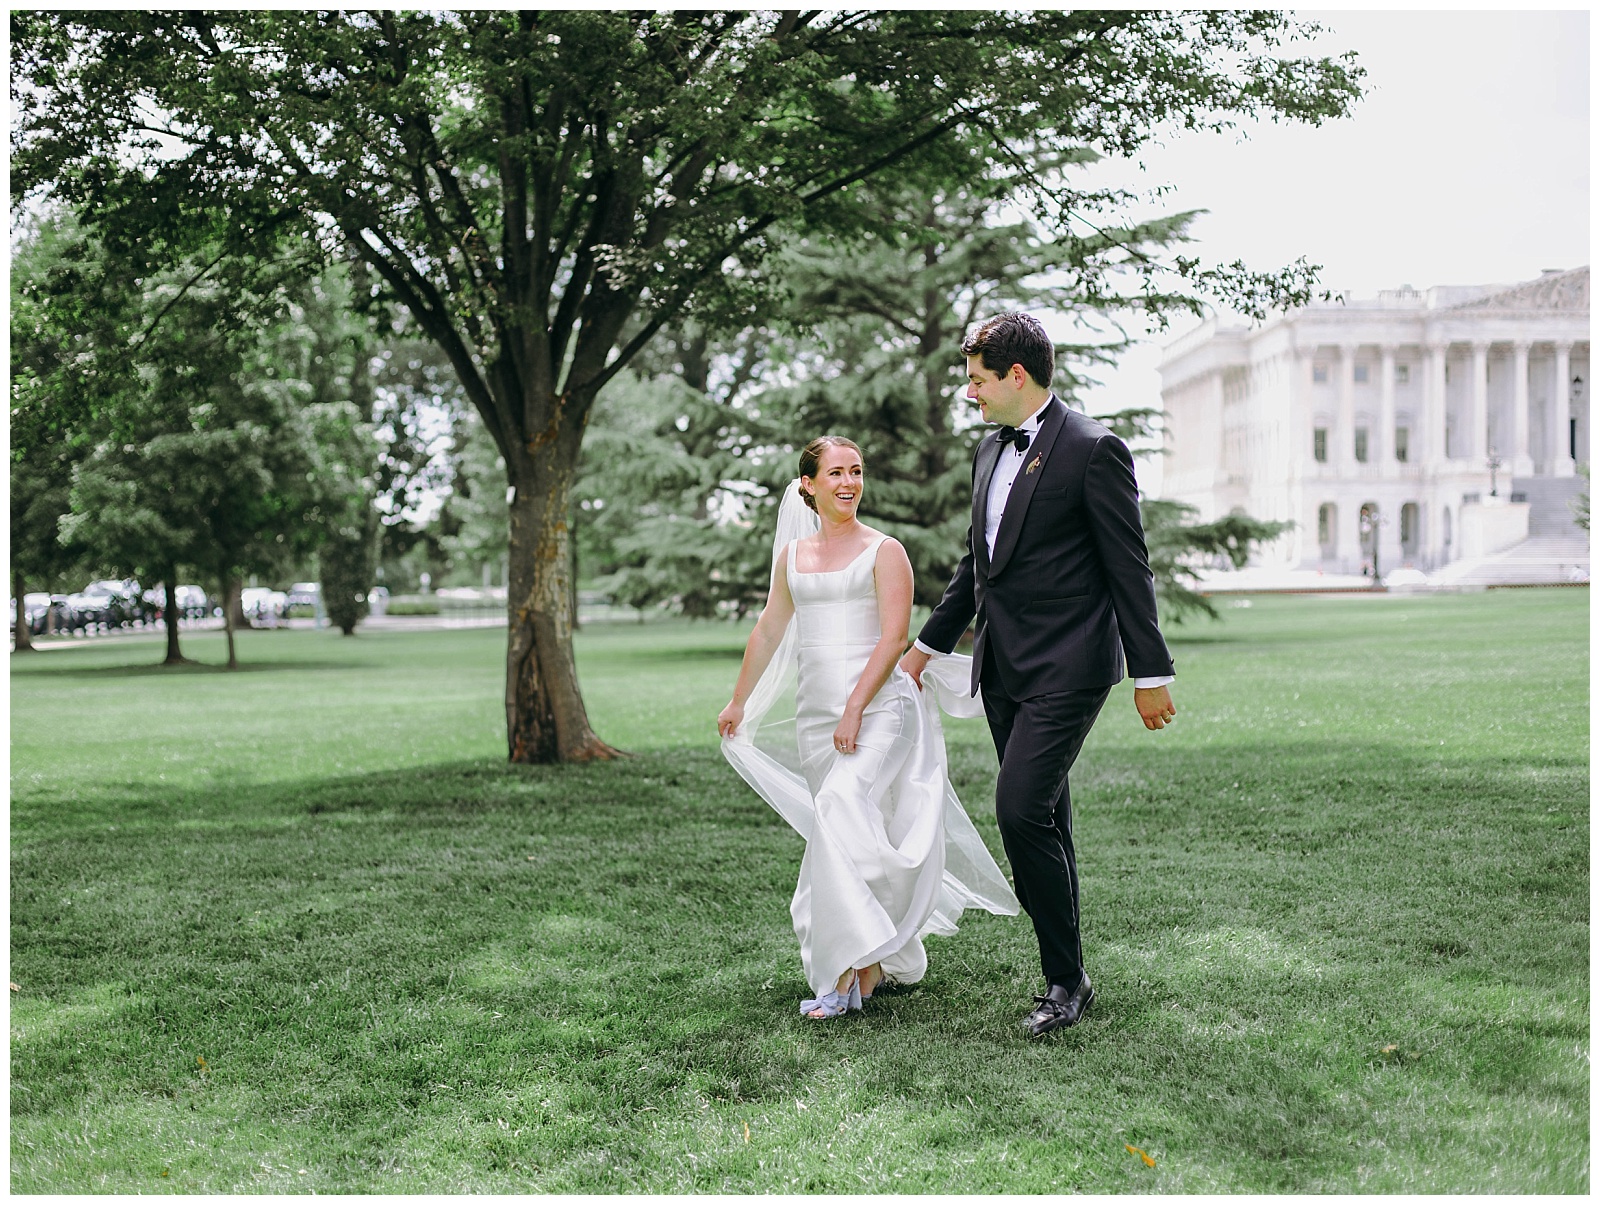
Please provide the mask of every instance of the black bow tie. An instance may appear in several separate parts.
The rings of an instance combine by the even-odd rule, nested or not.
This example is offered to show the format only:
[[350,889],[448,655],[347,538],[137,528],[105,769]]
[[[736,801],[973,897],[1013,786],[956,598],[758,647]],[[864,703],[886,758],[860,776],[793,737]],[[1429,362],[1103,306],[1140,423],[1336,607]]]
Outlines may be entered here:
[[1025,452],[1030,442],[1030,437],[1029,433],[1010,426],[1000,426],[998,439],[1001,445],[1014,443],[1019,455]]

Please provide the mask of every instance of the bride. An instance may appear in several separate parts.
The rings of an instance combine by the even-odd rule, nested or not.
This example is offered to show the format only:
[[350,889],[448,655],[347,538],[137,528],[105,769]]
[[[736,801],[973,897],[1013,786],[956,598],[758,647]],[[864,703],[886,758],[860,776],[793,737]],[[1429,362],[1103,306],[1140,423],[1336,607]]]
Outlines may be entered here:
[[859,1008],[885,980],[916,983],[927,970],[923,936],[952,934],[966,906],[1014,916],[1020,906],[949,784],[939,706],[958,716],[982,715],[981,703],[969,697],[970,659],[954,656],[936,659],[924,673],[925,694],[897,664],[906,645],[913,590],[912,568],[901,544],[857,519],[864,481],[860,449],[849,439],[823,435],[800,454],[800,476],[780,505],[769,600],[750,636],[732,700],[717,718],[724,754],[745,780],[807,840],[791,911],[807,980],[816,996],[801,1003],[802,1015],[820,1020]]

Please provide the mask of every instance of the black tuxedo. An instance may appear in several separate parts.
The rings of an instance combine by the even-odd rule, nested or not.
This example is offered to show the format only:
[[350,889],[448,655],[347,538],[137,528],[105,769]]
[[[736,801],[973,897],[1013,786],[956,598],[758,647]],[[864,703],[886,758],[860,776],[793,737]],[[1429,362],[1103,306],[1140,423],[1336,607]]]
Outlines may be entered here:
[[1067,775],[1110,689],[1128,671],[1138,678],[1171,675],[1173,666],[1157,624],[1154,586],[1142,529],[1131,457],[1125,444],[1103,425],[1069,409],[1053,394],[1041,412],[1040,428],[1024,453],[990,557],[985,536],[990,481],[1001,454],[1013,454],[994,432],[981,441],[974,458],[972,519],[965,554],[918,639],[926,647],[948,653],[975,619],[973,690],[981,689],[1001,767],[996,793],[997,814],[1019,897],[1034,923],[1046,979],[1073,990],[1082,975],[1077,883]]

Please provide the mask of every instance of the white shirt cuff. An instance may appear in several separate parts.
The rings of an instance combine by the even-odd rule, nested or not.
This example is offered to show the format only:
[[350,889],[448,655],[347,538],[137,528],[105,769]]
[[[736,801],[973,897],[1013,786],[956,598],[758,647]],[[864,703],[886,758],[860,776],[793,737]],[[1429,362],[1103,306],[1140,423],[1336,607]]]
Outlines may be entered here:
[[947,655],[931,648],[918,639],[913,642],[915,648],[931,657],[939,657]]
[[1133,684],[1136,689],[1151,689],[1168,685],[1175,680],[1175,675],[1164,675],[1166,676],[1138,677],[1133,678]]

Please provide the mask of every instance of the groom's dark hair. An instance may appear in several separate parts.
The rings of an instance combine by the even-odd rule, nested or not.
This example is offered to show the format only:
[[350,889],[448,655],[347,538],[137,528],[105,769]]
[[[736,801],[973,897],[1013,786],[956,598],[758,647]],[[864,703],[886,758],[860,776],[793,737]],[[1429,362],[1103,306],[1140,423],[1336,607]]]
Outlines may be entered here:
[[965,356],[980,356],[984,367],[1000,375],[1007,373],[1012,364],[1021,364],[1037,384],[1049,389],[1055,360],[1053,344],[1041,323],[1030,315],[1019,312],[1008,312],[987,319],[965,338],[960,348]]

